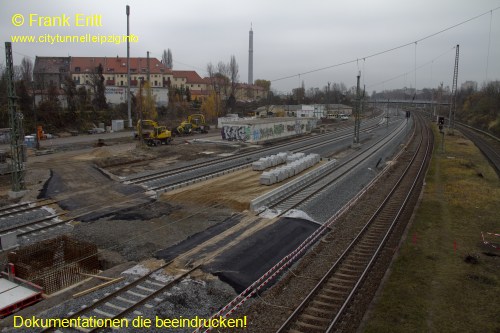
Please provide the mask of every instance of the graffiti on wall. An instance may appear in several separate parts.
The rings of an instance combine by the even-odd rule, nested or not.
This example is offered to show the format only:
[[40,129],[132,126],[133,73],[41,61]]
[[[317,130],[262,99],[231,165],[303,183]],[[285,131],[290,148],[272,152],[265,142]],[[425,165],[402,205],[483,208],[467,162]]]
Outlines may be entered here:
[[221,130],[221,135],[223,140],[234,141],[248,141],[250,138],[250,128],[249,128],[245,126],[223,126]]
[[315,123],[309,121],[305,122],[302,120],[294,120],[296,121],[276,124],[267,124],[267,126],[246,126],[226,125],[221,128],[221,135],[223,140],[236,141],[250,141],[254,142],[268,140],[275,138],[306,133],[311,131],[315,127]]

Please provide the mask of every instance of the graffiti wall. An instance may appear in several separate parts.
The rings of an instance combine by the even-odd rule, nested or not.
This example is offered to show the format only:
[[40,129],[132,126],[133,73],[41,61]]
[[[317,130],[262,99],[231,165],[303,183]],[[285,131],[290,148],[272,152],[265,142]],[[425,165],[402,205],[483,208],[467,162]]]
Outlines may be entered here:
[[311,118],[285,118],[281,121],[275,121],[266,123],[259,120],[254,122],[246,120],[244,125],[233,122],[229,123],[222,123],[221,134],[222,139],[230,141],[259,142],[282,138],[308,133],[309,133],[316,127],[317,119]]

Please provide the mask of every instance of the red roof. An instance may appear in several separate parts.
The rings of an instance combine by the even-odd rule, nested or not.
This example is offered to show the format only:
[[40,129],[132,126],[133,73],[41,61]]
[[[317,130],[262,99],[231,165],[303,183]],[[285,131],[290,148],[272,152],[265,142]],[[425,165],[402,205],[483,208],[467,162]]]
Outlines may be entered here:
[[172,71],[174,79],[175,78],[185,78],[187,84],[207,84],[207,82],[198,75],[197,72],[193,71],[182,71],[174,70]]
[[[103,74],[114,74],[118,73],[123,74],[127,73],[127,57],[71,57],[70,64],[70,73],[90,73],[101,64],[103,68]],[[130,64],[131,74],[147,73],[147,57],[130,57]],[[149,58],[149,66],[150,74],[172,74],[172,71],[169,69],[156,58]]]

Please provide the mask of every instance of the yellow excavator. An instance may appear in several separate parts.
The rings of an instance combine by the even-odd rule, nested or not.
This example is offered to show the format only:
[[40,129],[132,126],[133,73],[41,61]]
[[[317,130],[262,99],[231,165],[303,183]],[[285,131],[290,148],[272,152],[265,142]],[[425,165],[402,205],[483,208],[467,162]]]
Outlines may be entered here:
[[182,121],[180,125],[173,129],[172,128],[172,132],[176,135],[180,136],[189,135],[193,134],[193,127],[191,123],[187,121]]
[[203,133],[207,133],[210,128],[210,126],[206,123],[205,118],[203,114],[193,114],[188,116],[187,122],[192,124],[192,131]]
[[172,135],[171,131],[166,128],[166,126],[160,126],[156,121],[150,120],[142,120],[142,122],[139,120],[137,123],[137,131],[135,135],[136,138],[139,138],[140,133],[142,133],[142,137],[144,141],[149,146],[155,146],[165,144],[169,144],[172,140]]

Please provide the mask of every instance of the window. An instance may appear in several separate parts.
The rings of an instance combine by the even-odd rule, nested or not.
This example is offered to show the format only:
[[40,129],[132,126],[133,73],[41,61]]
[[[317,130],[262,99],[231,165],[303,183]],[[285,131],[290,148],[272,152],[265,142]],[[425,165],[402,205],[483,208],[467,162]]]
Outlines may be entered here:
[[81,70],[81,68],[79,67],[75,67],[75,72],[79,73]]

